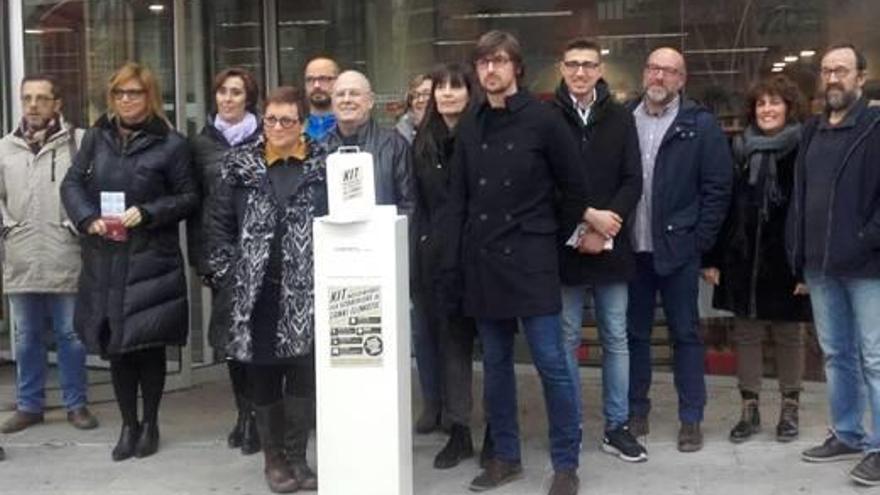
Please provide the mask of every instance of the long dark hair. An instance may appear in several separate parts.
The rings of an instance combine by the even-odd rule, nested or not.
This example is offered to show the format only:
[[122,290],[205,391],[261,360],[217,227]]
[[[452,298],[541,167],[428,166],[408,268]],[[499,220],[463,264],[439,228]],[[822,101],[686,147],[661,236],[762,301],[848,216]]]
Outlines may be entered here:
[[438,110],[434,91],[439,87],[448,83],[454,88],[467,88],[469,101],[464,110],[463,114],[469,111],[482,97],[471,70],[467,66],[457,63],[447,63],[436,66],[428,76],[432,82],[430,96],[424,117],[419,125],[413,145],[414,155],[416,163],[423,163],[426,159],[430,164],[434,161],[441,150],[443,145],[450,136],[450,131]]

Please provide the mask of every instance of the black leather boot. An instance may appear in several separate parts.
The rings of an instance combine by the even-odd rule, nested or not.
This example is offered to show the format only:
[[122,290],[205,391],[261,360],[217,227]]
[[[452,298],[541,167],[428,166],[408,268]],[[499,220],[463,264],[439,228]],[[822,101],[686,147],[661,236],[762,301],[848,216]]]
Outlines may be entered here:
[[159,431],[157,423],[153,422],[144,422],[141,429],[141,432],[136,445],[134,455],[139,458],[147,457],[156,453],[159,446]]
[[136,424],[131,425],[123,423],[118,441],[112,452],[112,457],[113,461],[120,461],[128,459],[134,456],[140,433],[140,426]]
[[759,407],[757,399],[743,399],[741,418],[731,431],[729,437],[732,442],[737,443],[742,443],[761,430]]
[[473,457],[474,453],[473,444],[469,427],[459,424],[452,424],[450,433],[450,437],[447,443],[434,459],[434,467],[437,469],[448,469],[457,466],[461,460],[468,458]]
[[261,444],[256,422],[255,415],[252,403],[248,400],[244,398],[244,423],[242,429],[241,446],[241,454],[246,455],[254,454],[261,451]]
[[314,423],[315,413],[315,402],[310,399],[290,396],[285,399],[285,412],[287,420],[284,446],[288,465],[301,490],[313,491],[318,489],[318,479],[314,471],[308,466],[306,457],[309,435]]
[[256,423],[262,443],[262,448],[264,455],[264,473],[267,484],[270,490],[275,493],[292,493],[300,487],[292,474],[285,459],[284,446],[286,427],[285,409],[283,400],[266,406],[254,406]]
[[788,442],[796,439],[799,435],[799,402],[797,399],[783,398],[779,420],[777,425],[776,436],[778,442]]

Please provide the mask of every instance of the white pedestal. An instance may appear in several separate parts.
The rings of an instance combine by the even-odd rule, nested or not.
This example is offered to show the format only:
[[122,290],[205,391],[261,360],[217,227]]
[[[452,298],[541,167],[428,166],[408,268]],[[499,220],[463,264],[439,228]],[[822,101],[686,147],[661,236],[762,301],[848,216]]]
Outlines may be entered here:
[[408,243],[406,218],[397,215],[395,206],[378,206],[367,221],[343,224],[331,223],[327,217],[317,218],[314,225],[315,289],[315,347],[317,382],[317,459],[321,495],[411,495],[413,490],[412,463],[412,439]]

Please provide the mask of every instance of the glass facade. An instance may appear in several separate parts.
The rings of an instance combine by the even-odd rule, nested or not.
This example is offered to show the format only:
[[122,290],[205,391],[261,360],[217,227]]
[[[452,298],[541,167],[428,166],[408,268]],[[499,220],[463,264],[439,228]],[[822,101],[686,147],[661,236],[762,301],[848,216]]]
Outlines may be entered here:
[[[688,66],[687,93],[714,109],[725,128],[732,132],[741,128],[744,93],[751,84],[777,70],[790,76],[814,102],[814,110],[822,105],[816,94],[818,59],[823,49],[832,43],[851,42],[863,49],[868,59],[867,95],[880,98],[880,9],[873,0],[321,0],[14,0],[22,9],[21,32],[4,32],[10,19],[0,18],[0,37],[22,36],[24,49],[22,73],[49,72],[63,81],[66,117],[80,126],[90,123],[105,109],[104,92],[108,75],[127,59],[149,64],[161,77],[166,110],[173,121],[185,123],[180,130],[190,135],[199,131],[213,106],[212,78],[219,70],[234,65],[249,68],[264,86],[302,83],[304,65],[314,55],[333,56],[344,69],[359,69],[369,76],[377,96],[377,118],[388,125],[401,110],[407,81],[415,74],[425,72],[440,61],[466,61],[477,37],[488,29],[508,29],[520,38],[524,52],[527,86],[542,97],[550,97],[559,81],[556,63],[566,40],[578,36],[594,37],[603,45],[606,77],[616,97],[622,100],[639,95],[643,62],[651,49],[670,45],[684,52]],[[6,125],[11,124],[10,103],[16,81],[8,81],[8,41],[0,52],[1,111]],[[207,317],[198,283],[193,281],[193,336],[199,342]],[[211,360],[196,341],[192,357]],[[184,119],[176,119],[175,108],[182,109]],[[4,14],[11,0],[0,0]]]

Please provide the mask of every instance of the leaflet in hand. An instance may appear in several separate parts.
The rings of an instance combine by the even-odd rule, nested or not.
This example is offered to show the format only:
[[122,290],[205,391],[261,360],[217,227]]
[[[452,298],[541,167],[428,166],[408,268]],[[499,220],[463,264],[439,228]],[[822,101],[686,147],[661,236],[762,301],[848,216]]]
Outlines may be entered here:
[[127,241],[127,230],[122,222],[122,216],[125,211],[125,192],[114,192],[102,191],[100,194],[101,218],[104,222],[107,228],[105,235],[107,239],[119,242],[123,242]]

